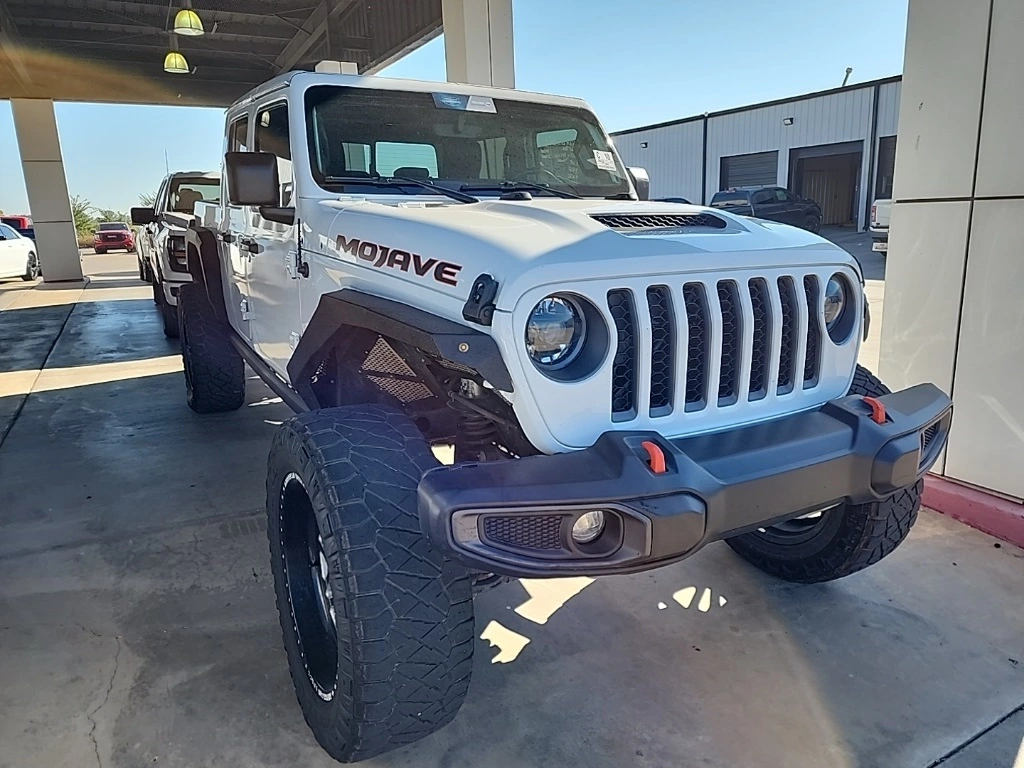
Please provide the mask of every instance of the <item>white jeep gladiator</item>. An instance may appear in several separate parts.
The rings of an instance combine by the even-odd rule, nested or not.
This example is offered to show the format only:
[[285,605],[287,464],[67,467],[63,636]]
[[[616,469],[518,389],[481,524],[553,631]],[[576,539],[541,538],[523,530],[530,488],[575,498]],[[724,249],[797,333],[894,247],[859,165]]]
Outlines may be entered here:
[[[856,362],[867,314],[857,260],[809,231],[696,206],[647,201],[646,174],[625,168],[597,118],[581,100],[492,88],[298,72],[273,79],[228,108],[222,202],[200,206],[186,237],[191,281],[180,289],[180,331],[188,404],[200,414],[238,409],[244,402],[245,362],[298,414],[279,428],[270,451],[267,484],[268,531],[277,602],[292,679],[304,716],[319,743],[338,761],[358,761],[423,737],[454,719],[469,685],[474,643],[473,590],[504,577],[625,574],[671,564],[720,539],[773,577],[804,583],[838,579],[879,561],[899,546],[917,517],[923,477],[947,439],[951,400],[929,383],[893,393]],[[454,445],[454,463],[441,465],[431,449]]]
[[130,211],[133,224],[143,227],[138,244],[140,279],[152,284],[154,301],[160,310],[165,335],[171,338],[178,336],[177,304],[180,286],[191,280],[186,264],[185,231],[194,216],[195,204],[202,202],[218,202],[220,192],[219,174],[215,172],[186,171],[168,174],[159,187],[153,207],[135,207]]

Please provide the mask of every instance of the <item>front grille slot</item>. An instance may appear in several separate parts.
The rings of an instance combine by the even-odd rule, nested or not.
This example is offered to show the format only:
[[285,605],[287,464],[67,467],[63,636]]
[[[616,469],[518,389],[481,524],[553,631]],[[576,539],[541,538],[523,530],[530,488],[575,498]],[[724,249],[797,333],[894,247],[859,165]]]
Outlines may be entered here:
[[791,393],[796,378],[798,342],[798,323],[799,317],[796,293],[793,279],[789,277],[780,277],[777,282],[780,297],[781,311],[781,336],[779,368],[777,393],[781,395]]
[[940,423],[936,421],[922,432],[921,443],[921,453],[925,454],[939,432]]
[[725,220],[718,216],[706,214],[598,214],[591,216],[594,220],[612,229],[622,230],[685,228],[703,228],[724,229],[728,226]]
[[673,302],[668,288],[664,286],[648,287],[646,292],[651,321],[652,337],[650,403],[650,412],[652,416],[661,416],[671,413],[675,363],[674,340]]
[[489,515],[483,518],[483,534],[485,539],[494,544],[521,549],[544,550],[558,550],[563,549],[560,532],[563,517],[555,515]]
[[771,304],[766,281],[760,278],[749,280],[748,287],[751,301],[753,321],[752,334],[751,367],[749,381],[749,400],[760,400],[766,396],[769,371],[769,361],[771,350]]
[[722,319],[722,351],[718,397],[719,406],[734,404],[738,397],[740,362],[742,347],[742,315],[736,283],[732,281],[719,281],[717,287]]
[[710,336],[708,303],[703,284],[698,283],[685,283],[683,290],[688,330],[688,341],[685,398],[685,410],[690,411],[700,410],[706,403],[706,392],[708,384],[708,359],[710,351]]
[[616,352],[613,360],[612,377],[612,414],[614,420],[628,420],[636,415],[637,401],[637,326],[635,309],[632,295],[628,290],[619,289],[608,292],[608,306],[613,318],[616,330]]
[[820,367],[820,354],[821,336],[819,304],[819,287],[817,278],[812,275],[806,275],[803,280],[806,300],[808,322],[807,323],[806,346],[806,353],[803,372],[803,388],[807,389],[816,386]]

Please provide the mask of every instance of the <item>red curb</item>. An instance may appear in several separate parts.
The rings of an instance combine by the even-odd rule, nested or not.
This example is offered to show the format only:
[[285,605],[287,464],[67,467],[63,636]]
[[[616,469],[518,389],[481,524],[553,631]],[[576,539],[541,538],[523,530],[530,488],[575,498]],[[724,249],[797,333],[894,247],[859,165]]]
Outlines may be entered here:
[[927,507],[1017,546],[1024,547],[1024,505],[937,476],[927,475],[922,504]]

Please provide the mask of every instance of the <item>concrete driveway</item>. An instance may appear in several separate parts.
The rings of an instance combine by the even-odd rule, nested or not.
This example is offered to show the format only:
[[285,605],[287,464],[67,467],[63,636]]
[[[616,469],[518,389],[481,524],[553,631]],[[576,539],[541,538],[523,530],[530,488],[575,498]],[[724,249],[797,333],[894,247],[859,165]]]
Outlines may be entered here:
[[[134,280],[134,256],[86,257],[89,285],[27,289],[0,284],[0,615],[0,767],[332,766],[307,731],[291,690],[274,607],[262,513],[265,459],[272,432],[289,414],[257,380],[250,381],[247,406],[233,414],[199,418],[186,408],[176,344],[164,340],[148,288]],[[773,580],[745,565],[724,545],[714,545],[686,562],[637,576],[508,583],[478,598],[476,659],[471,693],[456,722],[429,739],[368,763],[375,766],[658,768],[861,768],[1010,768],[1024,736],[1024,553],[938,515],[924,512],[906,544],[881,565],[838,583],[803,588]]]

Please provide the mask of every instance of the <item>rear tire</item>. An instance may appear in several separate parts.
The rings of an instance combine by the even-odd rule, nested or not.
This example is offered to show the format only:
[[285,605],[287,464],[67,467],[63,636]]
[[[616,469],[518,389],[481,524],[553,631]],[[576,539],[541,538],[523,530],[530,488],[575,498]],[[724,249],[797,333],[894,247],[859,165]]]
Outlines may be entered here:
[[438,464],[419,430],[402,412],[385,406],[360,405],[309,412],[289,420],[276,432],[269,458],[267,494],[268,533],[277,604],[291,676],[302,713],[316,740],[336,761],[361,761],[426,737],[454,719],[469,689],[475,629],[469,573],[433,547],[420,531],[416,490],[422,474]]
[[29,252],[26,267],[26,273],[22,275],[22,281],[32,281],[38,278],[41,273],[38,258],[35,252]]
[[188,406],[194,411],[201,414],[235,411],[245,403],[245,377],[244,362],[230,341],[230,329],[219,319],[202,285],[186,283],[179,291],[177,311]]
[[[792,582],[813,583],[839,579],[874,564],[893,552],[906,537],[918,517],[924,480],[900,490],[879,502],[857,505],[844,503],[823,512],[816,518],[799,518],[764,529],[727,539],[727,543],[744,559],[769,574]],[[848,394],[878,397],[891,391],[865,367],[858,365]]]

